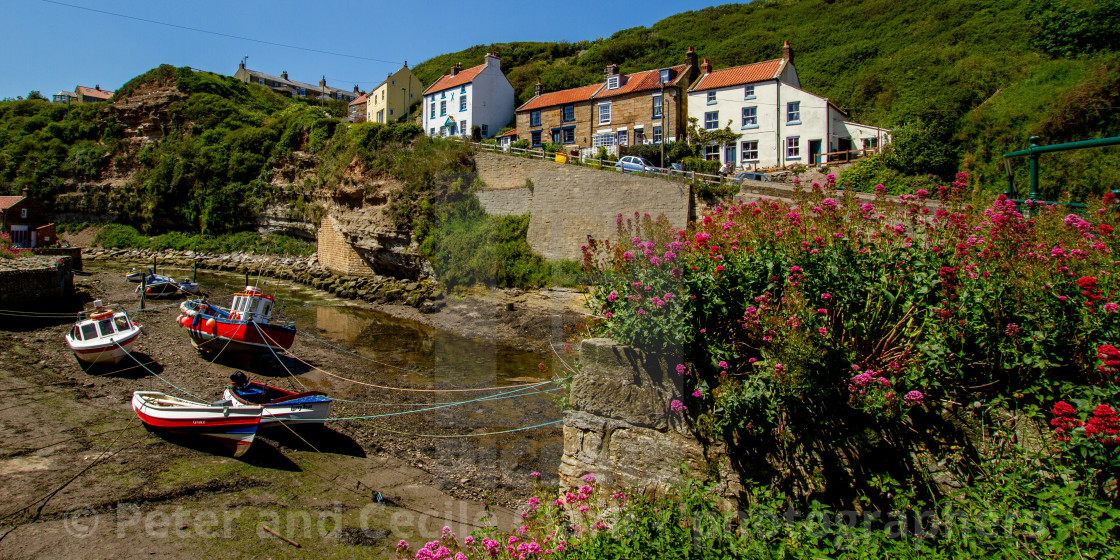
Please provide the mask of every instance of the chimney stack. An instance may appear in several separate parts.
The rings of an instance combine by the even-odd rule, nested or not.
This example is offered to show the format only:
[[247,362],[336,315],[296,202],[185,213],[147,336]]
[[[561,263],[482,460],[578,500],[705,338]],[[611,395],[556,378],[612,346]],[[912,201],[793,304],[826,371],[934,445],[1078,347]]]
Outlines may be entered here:
[[542,85],[541,78],[540,80],[539,76],[535,86],[535,96],[538,97],[542,95],[543,86]]
[[605,68],[604,75],[605,79],[610,77],[619,75],[619,69],[618,65],[614,64],[608,64]]
[[357,94],[359,93],[359,89],[358,85],[355,84],[353,89],[353,93]]
[[788,41],[785,41],[782,50],[782,59],[786,61],[789,64],[793,64],[793,55],[792,50]]
[[282,79],[287,80],[288,80],[288,74],[286,70],[284,70],[280,75]]
[[685,64],[694,68],[698,66],[698,58],[693,46],[689,46],[686,53],[685,60]]
[[245,61],[243,60],[239,62],[239,69],[245,69]]
[[461,68],[461,62],[458,62],[450,68],[450,75],[454,77],[455,76],[460,72]]
[[98,83],[96,86],[95,84],[95,90],[100,91],[100,88]]
[[709,60],[705,57],[701,66],[701,70],[703,74],[711,74],[711,65]]

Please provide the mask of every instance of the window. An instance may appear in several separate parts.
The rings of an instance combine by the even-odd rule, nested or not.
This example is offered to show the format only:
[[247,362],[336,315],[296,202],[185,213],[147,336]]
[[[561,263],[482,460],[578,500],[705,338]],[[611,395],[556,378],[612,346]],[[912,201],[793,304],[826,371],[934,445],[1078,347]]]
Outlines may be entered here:
[[552,143],[558,145],[562,143],[562,138],[561,129],[557,128],[552,130]]
[[529,117],[531,127],[537,127],[541,126],[541,114],[540,110],[534,110],[530,112],[530,119]]
[[660,144],[662,141],[662,126],[653,126],[653,136],[652,140],[654,144]]
[[563,105],[562,112],[562,122],[570,122],[575,121],[575,108],[574,104]]
[[601,146],[609,146],[614,145],[615,141],[615,135],[612,133],[607,133],[603,134],[598,134],[593,136],[592,143],[592,148],[597,148]]
[[800,102],[789,102],[787,105],[787,124],[800,124]]
[[435,118],[436,116],[436,106],[434,101],[431,103],[430,118]]
[[755,99],[755,85],[748,85],[744,87],[744,99]]
[[711,105],[716,103],[716,92],[714,91],[709,91],[706,96],[706,100],[707,104]]
[[484,138],[488,136],[488,125],[484,123],[481,127],[481,134]]
[[465,136],[469,134],[469,128],[468,124],[466,120],[462,120],[460,124],[461,128],[461,133]]
[[81,331],[83,340],[87,340],[97,338],[97,331],[95,326],[93,323],[89,323],[82,326],[82,330]]
[[26,219],[28,216],[28,209],[26,208],[21,208],[21,216],[19,217]]
[[395,85],[395,80],[392,80],[391,83],[391,85]]
[[704,122],[704,126],[705,130],[713,130],[718,129],[718,111],[711,111],[705,113]]
[[430,136],[435,136],[435,128],[430,128]]
[[864,150],[865,149],[874,149],[878,148],[879,139],[877,137],[873,138],[866,138],[862,140]]
[[659,94],[652,97],[652,118],[661,118],[663,114],[663,96]]
[[741,157],[743,162],[754,162],[758,160],[758,141],[745,141],[741,143]]
[[608,77],[607,82],[607,89],[616,89],[620,87],[620,76],[615,75]]
[[389,109],[389,115],[392,116],[394,115],[394,109]]
[[634,145],[640,145],[644,144],[644,131],[641,129],[635,129],[634,134]]
[[704,147],[704,159],[708,161],[719,161],[719,145],[709,145]]
[[534,147],[538,147],[542,145],[541,138],[541,131],[531,131],[531,145]]
[[446,111],[446,101],[441,99],[440,104],[440,116],[444,116],[447,114]]
[[611,121],[611,104],[612,103],[608,102],[598,104],[598,110],[599,118],[598,120],[599,124],[609,124]]
[[575,142],[575,138],[574,133],[575,128],[572,126],[562,128],[562,137],[561,139],[563,144],[571,144]]
[[786,144],[786,159],[800,159],[800,148],[799,137],[787,137]]
[[461,87],[460,93],[465,94],[467,93],[466,87],[465,85]]
[[661,69],[659,73],[659,79],[660,83],[669,83],[671,75],[670,69]]
[[617,144],[621,146],[628,145],[628,134],[627,130],[617,131]]
[[757,127],[757,107],[751,106],[753,107],[742,107],[742,128]]
[[460,96],[459,109],[459,111],[466,111],[467,109],[467,96],[464,94]]

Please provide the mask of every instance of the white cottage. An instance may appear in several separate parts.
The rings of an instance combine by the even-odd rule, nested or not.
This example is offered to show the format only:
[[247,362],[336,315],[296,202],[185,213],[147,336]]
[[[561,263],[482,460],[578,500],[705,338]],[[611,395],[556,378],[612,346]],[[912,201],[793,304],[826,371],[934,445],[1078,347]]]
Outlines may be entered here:
[[[845,113],[827,99],[801,89],[790,46],[785,42],[782,58],[748,65],[714,71],[706,58],[701,66],[701,76],[688,92],[688,115],[698,119],[698,125],[708,130],[725,128],[730,120],[731,130],[741,135],[734,145],[710,146],[706,148],[705,159],[720,161],[722,165],[731,162],[735,169],[750,169],[826,163],[825,153],[878,147],[890,141],[889,130],[847,122]],[[845,156],[833,156],[832,161]]]
[[513,120],[515,98],[514,89],[501,70],[498,53],[486,53],[484,64],[463,70],[458,63],[423,92],[423,128],[429,136],[470,136],[472,127],[479,126],[482,138],[490,138]]

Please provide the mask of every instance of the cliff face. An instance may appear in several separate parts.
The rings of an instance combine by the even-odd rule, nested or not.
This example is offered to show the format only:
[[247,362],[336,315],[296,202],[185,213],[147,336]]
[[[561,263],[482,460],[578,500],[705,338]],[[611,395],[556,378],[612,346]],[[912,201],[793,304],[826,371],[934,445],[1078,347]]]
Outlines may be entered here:
[[347,172],[344,184],[329,192],[327,188],[320,191],[320,201],[324,206],[328,224],[342,236],[353,251],[357,253],[369,268],[371,273],[413,279],[432,275],[431,267],[419,254],[410,229],[397,228],[389,212],[389,206],[392,195],[402,189],[401,182],[385,177],[368,177],[359,169],[352,169]]

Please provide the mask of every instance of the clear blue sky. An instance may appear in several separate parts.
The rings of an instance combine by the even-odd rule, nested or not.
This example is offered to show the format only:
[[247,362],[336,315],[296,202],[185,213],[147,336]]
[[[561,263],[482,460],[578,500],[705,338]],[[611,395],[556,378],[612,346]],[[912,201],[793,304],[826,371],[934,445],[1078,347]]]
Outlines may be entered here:
[[[22,96],[35,89],[45,96],[80,85],[113,90],[136,75],[164,63],[233,75],[242,56],[249,56],[247,67],[276,74],[286,69],[292,79],[316,84],[324,74],[330,86],[368,90],[407,60],[411,67],[433,56],[491,42],[585,40],[606,37],[621,29],[648,25],[675,13],[714,5],[714,0],[651,0],[640,3],[589,0],[494,2],[479,3],[443,0],[406,0],[397,2],[254,0],[192,0],[172,2],[165,0],[0,0],[0,98]],[[247,38],[375,59],[368,60],[300,50],[177,28],[71,7],[66,4]]]

